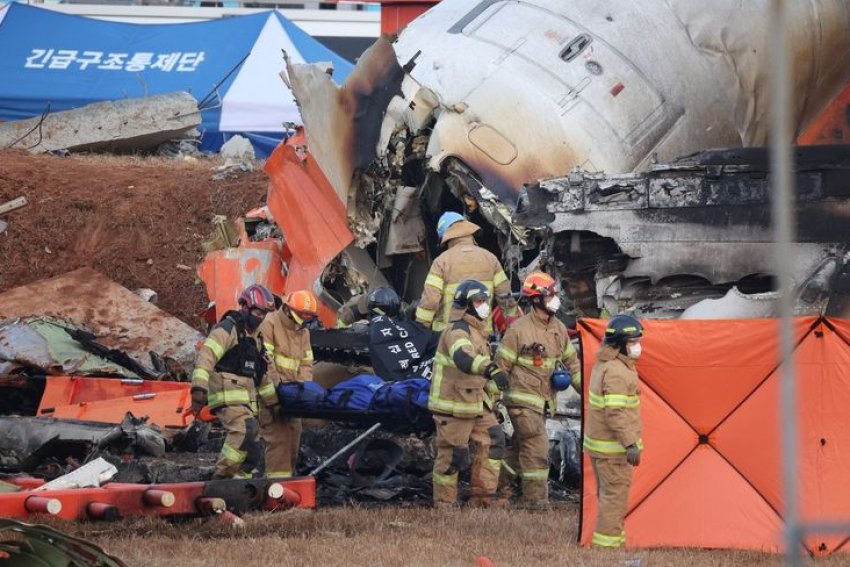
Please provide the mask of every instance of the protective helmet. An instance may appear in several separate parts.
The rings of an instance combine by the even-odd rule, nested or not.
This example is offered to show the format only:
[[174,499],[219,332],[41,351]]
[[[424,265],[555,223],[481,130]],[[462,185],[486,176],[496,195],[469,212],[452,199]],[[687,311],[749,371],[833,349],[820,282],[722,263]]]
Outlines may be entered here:
[[367,307],[370,313],[377,315],[386,315],[392,317],[397,316],[400,310],[401,304],[400,298],[394,289],[388,286],[384,286],[376,289],[369,293],[367,300]]
[[249,309],[259,309],[267,312],[271,312],[275,310],[275,304],[274,295],[264,286],[257,284],[253,284],[244,289],[238,297],[238,304],[242,307],[246,307]]
[[484,284],[477,280],[463,280],[458,286],[453,297],[453,307],[460,309],[465,309],[469,307],[473,301],[481,299],[485,300],[489,299],[490,295],[488,290]]
[[617,315],[609,321],[605,331],[604,343],[622,348],[628,340],[643,337],[643,328],[640,322],[634,317],[627,315]]
[[442,214],[437,223],[437,233],[440,240],[442,241],[449,227],[457,222],[465,220],[461,214],[451,211]]
[[314,294],[308,290],[300,290],[290,293],[283,304],[296,313],[301,319],[315,319],[318,315],[318,302]]
[[521,292],[521,296],[530,298],[537,297],[546,298],[557,294],[557,283],[553,277],[541,271],[535,271],[528,275],[523,282]]

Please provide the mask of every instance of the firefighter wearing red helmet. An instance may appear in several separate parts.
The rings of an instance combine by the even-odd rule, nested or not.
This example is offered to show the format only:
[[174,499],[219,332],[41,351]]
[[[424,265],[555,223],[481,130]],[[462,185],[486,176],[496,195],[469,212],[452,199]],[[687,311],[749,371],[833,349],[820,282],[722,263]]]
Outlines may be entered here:
[[257,390],[267,379],[267,368],[263,344],[259,336],[259,328],[265,317],[275,309],[274,296],[267,288],[255,284],[246,288],[238,297],[239,311],[228,311],[212,330],[198,352],[192,376],[191,396],[193,413],[197,416],[206,405],[221,422],[227,432],[214,473],[214,478],[231,478],[242,475],[241,470],[251,470],[260,464],[259,425],[257,418],[259,407]]
[[538,509],[548,507],[549,443],[545,423],[547,413],[555,414],[557,391],[567,388],[571,382],[577,391],[580,387],[581,371],[576,349],[569,338],[566,327],[555,315],[560,307],[556,281],[547,273],[533,272],[524,279],[521,292],[522,301],[528,305],[528,312],[507,328],[496,354],[496,363],[508,374],[509,387],[503,394],[503,401],[506,406],[514,428],[513,443],[509,446],[500,481],[503,489],[513,477],[521,481],[522,495],[518,504],[524,507]]
[[635,366],[641,352],[642,324],[636,319],[627,315],[617,315],[610,320],[592,372],[588,389],[588,400],[583,446],[590,458],[597,484],[598,508],[597,519],[591,544],[601,547],[622,547],[625,543],[624,519],[627,509],[633,467],[640,464],[642,451],[639,379]]
[[299,453],[302,428],[302,419],[280,416],[276,389],[279,382],[303,382],[312,380],[314,359],[307,325],[318,316],[318,300],[310,290],[300,290],[287,295],[280,309],[266,317],[259,330],[274,371],[270,373],[273,378],[261,386],[259,393],[264,404],[260,412],[260,421],[263,438],[266,442],[266,477],[293,477]]

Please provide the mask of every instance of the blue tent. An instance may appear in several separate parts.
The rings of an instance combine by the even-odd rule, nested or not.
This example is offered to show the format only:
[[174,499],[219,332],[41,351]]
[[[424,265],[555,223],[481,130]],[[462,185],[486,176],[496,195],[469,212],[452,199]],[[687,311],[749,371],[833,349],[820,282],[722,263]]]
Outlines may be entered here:
[[52,112],[79,107],[92,102],[144,96],[179,90],[190,91],[202,104],[202,148],[217,150],[230,134],[239,133],[250,138],[261,155],[267,155],[285,134],[284,122],[301,123],[292,94],[278,75],[285,67],[281,51],[285,50],[294,62],[332,62],[335,80],[342,83],[354,67],[275,11],[202,22],[174,24],[135,24],[114,22],[64,14],[13,2],[0,11],[0,120],[14,120],[41,115],[48,108]]

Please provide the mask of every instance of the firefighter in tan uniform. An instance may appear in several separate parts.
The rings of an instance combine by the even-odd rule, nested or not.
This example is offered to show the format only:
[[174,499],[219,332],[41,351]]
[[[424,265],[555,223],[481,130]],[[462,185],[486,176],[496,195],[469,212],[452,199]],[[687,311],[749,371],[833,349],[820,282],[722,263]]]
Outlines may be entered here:
[[213,329],[199,350],[192,376],[191,396],[193,413],[197,416],[207,404],[226,430],[226,436],[212,478],[231,478],[244,475],[241,471],[249,472],[260,464],[259,425],[257,419],[259,407],[257,389],[266,387],[270,379],[265,359],[264,348],[258,332],[265,315],[275,309],[274,297],[269,290],[260,285],[250,285],[238,297],[239,311],[229,311]]
[[276,372],[275,379],[259,390],[264,403],[260,413],[260,422],[263,439],[266,443],[265,461],[267,477],[288,477],[293,476],[299,453],[302,428],[301,418],[282,417],[279,413],[279,404],[276,391],[277,382],[303,382],[312,380],[314,359],[307,324],[318,316],[318,302],[313,293],[305,289],[290,293],[279,310],[267,316],[260,328],[266,351],[269,355],[269,364],[273,362]]
[[471,485],[470,506],[488,506],[496,492],[505,445],[504,433],[493,411],[489,393],[507,388],[507,377],[491,359],[485,328],[490,311],[488,290],[483,283],[473,280],[465,280],[456,287],[449,326],[441,335],[435,359],[428,403],[436,424],[436,456],[433,471],[433,492],[435,507],[448,507],[457,505],[458,473],[470,467],[470,442],[475,446],[475,455],[471,467]]
[[624,518],[626,514],[633,467],[639,465],[642,451],[640,404],[638,378],[635,364],[641,353],[642,326],[635,318],[619,314],[610,320],[591,375],[588,396],[588,404],[583,445],[590,457],[597,484],[598,514],[591,544],[603,547],[619,547],[625,544]]
[[[440,218],[437,225],[437,232],[442,244],[447,246],[447,250],[435,259],[426,278],[424,288],[415,316],[418,322],[437,332],[443,331],[449,324],[453,298],[458,285],[461,281],[474,279],[484,284],[488,291],[491,309],[494,295],[498,303],[506,314],[513,314],[516,310],[516,305],[510,294],[510,283],[499,261],[492,253],[476,245],[472,235],[480,230],[479,226],[466,220],[457,212],[446,212]],[[491,317],[487,316],[485,334],[489,335],[492,331]]]
[[530,311],[511,325],[504,334],[496,355],[497,364],[509,375],[509,386],[502,396],[514,429],[513,443],[508,449],[499,484],[506,485],[512,476],[518,476],[522,486],[521,506],[534,509],[548,508],[549,443],[545,422],[547,413],[554,415],[556,408],[556,392],[568,388],[571,383],[578,391],[580,387],[581,371],[576,349],[569,338],[566,327],[554,314],[561,308],[556,281],[545,272],[533,272],[524,280],[521,292],[524,301],[530,305]]

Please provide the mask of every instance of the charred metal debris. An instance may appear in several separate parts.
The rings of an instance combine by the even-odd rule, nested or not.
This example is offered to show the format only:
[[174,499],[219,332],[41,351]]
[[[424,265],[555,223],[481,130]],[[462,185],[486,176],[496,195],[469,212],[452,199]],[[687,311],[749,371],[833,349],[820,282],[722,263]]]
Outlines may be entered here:
[[[569,174],[524,185],[517,196],[489,189],[475,170],[458,157],[448,157],[436,166],[430,152],[433,119],[425,121],[414,124],[404,120],[396,122],[384,148],[366,169],[355,173],[349,208],[350,223],[356,227],[357,245],[366,247],[379,268],[410,301],[417,299],[430,261],[440,253],[433,227],[441,211],[458,209],[483,227],[477,240],[501,258],[516,287],[526,272],[541,268],[559,277],[566,292],[565,319],[630,312],[648,318],[741,318],[774,316],[775,293],[771,264],[770,181],[767,148],[743,148],[700,152],[668,163],[653,163],[648,171],[637,173],[599,173],[576,168]],[[818,146],[797,148],[796,314],[848,316],[850,288],[850,229],[844,219],[850,196],[850,146]]]

